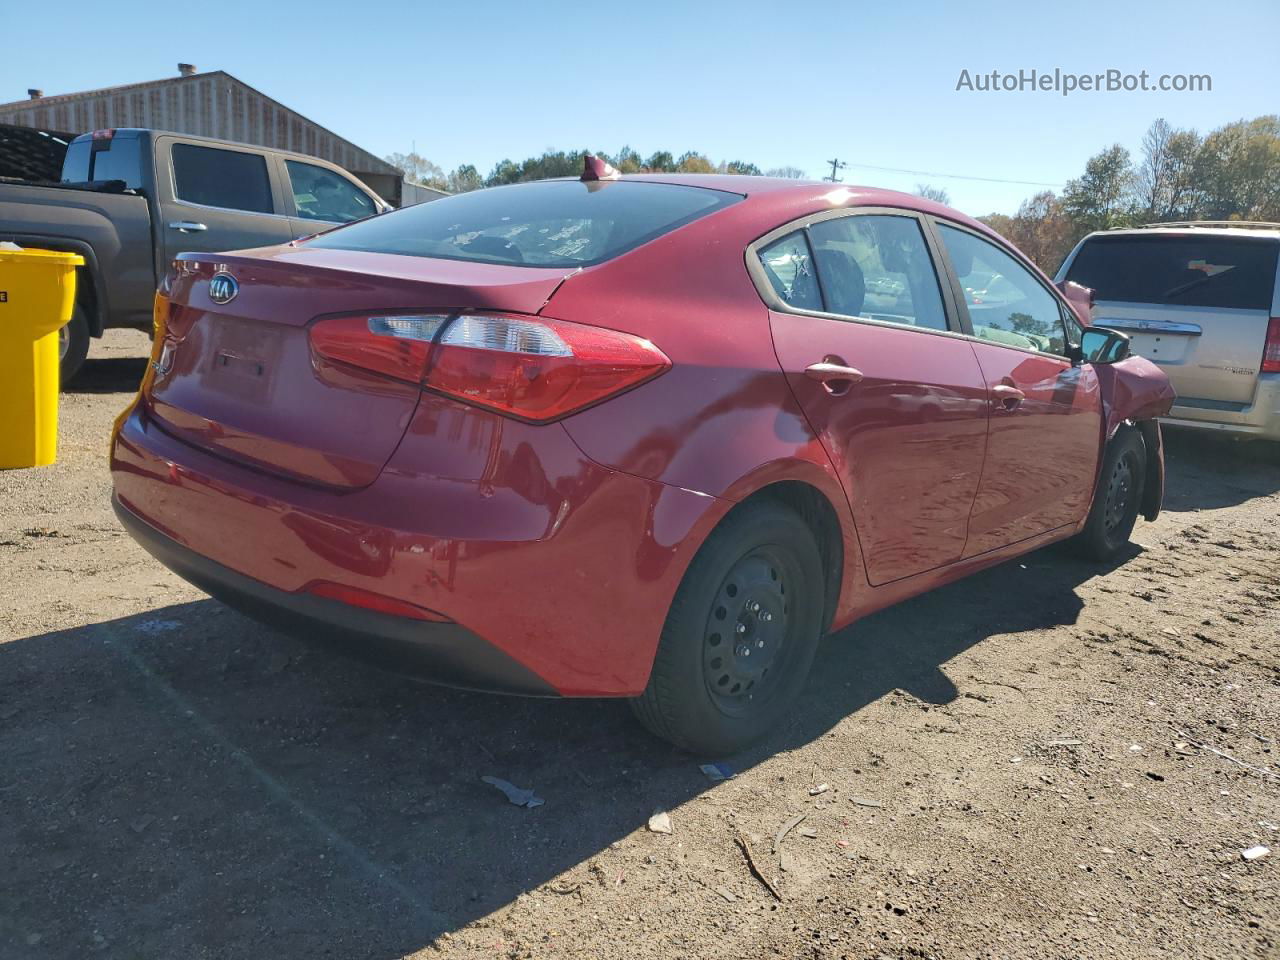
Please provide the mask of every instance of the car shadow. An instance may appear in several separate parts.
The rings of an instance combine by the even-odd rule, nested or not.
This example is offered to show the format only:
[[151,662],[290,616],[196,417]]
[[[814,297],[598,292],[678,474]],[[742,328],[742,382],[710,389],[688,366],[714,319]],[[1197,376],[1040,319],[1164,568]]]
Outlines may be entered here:
[[80,394],[132,393],[137,390],[146,370],[148,357],[127,356],[127,357],[88,358],[76,376],[62,387],[63,393]]
[[[0,799],[6,810],[0,841],[10,867],[0,877],[0,938],[23,951],[38,936],[41,956],[77,956],[89,949],[130,956],[401,956],[515,901],[641,827],[655,807],[671,809],[715,787],[699,770],[699,761],[654,739],[633,723],[624,702],[504,698],[429,687],[346,660],[256,624],[209,599],[0,644]],[[829,733],[840,721],[894,690],[940,705],[958,697],[947,662],[993,634],[1073,623],[1083,608],[1076,587],[1105,571],[1050,547],[892,608],[826,639],[794,720],[758,749],[731,761],[740,770]],[[546,803],[532,810],[511,805],[482,775],[498,776],[537,793]]]
[[1232,506],[1280,491],[1280,443],[1238,439],[1228,435],[1168,427],[1163,431],[1167,472],[1164,509],[1173,512],[1183,512]]

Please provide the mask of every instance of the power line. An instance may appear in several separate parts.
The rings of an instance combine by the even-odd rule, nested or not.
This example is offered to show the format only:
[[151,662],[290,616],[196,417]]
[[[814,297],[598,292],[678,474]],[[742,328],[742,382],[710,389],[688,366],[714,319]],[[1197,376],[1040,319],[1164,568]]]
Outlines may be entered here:
[[841,162],[841,167],[847,166],[889,172],[901,173],[922,176],[1019,185],[1052,187],[1061,188],[1065,184],[995,178],[925,171],[857,163],[847,163]]

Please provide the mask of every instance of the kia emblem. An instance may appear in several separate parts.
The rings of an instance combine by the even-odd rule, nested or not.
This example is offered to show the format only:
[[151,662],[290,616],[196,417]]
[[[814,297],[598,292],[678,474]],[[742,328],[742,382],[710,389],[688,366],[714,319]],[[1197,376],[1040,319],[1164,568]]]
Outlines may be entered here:
[[239,284],[233,276],[225,272],[218,272],[211,278],[209,286],[209,297],[216,304],[227,304],[237,296],[239,289]]

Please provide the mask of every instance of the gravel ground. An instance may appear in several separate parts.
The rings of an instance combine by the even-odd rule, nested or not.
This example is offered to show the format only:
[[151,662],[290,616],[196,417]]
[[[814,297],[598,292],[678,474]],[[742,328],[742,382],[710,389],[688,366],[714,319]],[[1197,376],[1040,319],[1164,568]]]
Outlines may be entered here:
[[[85,379],[64,396],[59,464],[0,476],[0,957],[364,957],[835,958],[1280,957],[1280,783],[1276,741],[1280,711],[1280,455],[1275,448],[1171,434],[1166,512],[1155,524],[1140,523],[1131,556],[1103,571],[1052,547],[879,614],[828,639],[795,720],[719,783],[635,726],[621,702],[527,701],[432,689],[349,662],[249,622],[169,574],[120,532],[108,506],[107,434],[144,367],[145,336],[121,331],[94,346]],[[531,810],[510,805],[482,774],[534,788],[546,804]],[[672,834],[645,829],[656,809],[669,811]],[[739,835],[779,897],[748,870]],[[1247,862],[1241,852],[1258,844],[1274,852]],[[781,826],[804,816],[777,845]]]

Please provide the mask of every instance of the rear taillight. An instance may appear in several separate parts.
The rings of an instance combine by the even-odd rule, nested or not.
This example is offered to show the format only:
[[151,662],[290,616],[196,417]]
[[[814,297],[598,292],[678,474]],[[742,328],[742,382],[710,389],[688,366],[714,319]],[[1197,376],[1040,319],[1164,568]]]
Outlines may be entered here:
[[424,388],[527,421],[544,422],[560,418],[654,377],[670,367],[670,359],[648,340],[625,333],[566,321],[504,315],[468,314],[453,316],[365,316],[330,318],[314,324],[309,335],[315,351],[325,358],[393,378],[420,383]]
[[1271,317],[1268,324],[1261,365],[1261,373],[1280,373],[1280,317]]

